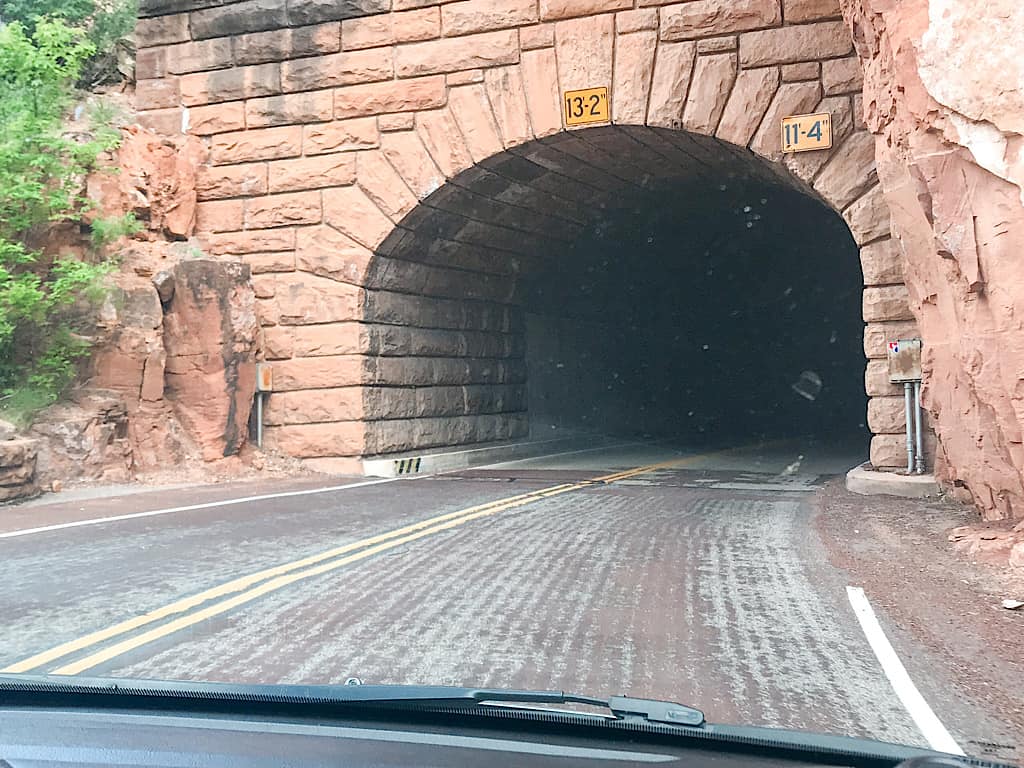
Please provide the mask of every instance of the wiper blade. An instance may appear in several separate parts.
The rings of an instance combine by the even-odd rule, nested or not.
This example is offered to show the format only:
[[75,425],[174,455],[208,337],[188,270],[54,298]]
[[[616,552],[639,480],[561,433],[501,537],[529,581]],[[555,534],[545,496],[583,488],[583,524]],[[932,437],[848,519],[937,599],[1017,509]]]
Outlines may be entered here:
[[58,676],[0,675],[0,704],[28,694],[51,694],[105,696],[133,696],[145,698],[182,699],[216,701],[255,701],[287,703],[316,702],[338,704],[392,705],[418,708],[437,705],[474,707],[484,704],[542,704],[549,705],[580,704],[607,709],[616,719],[643,719],[653,722],[694,727],[704,725],[704,714],[699,710],[670,702],[619,696],[603,699],[558,691],[544,691],[404,685],[364,685],[353,680],[344,685],[254,685],[181,681],[122,680]]

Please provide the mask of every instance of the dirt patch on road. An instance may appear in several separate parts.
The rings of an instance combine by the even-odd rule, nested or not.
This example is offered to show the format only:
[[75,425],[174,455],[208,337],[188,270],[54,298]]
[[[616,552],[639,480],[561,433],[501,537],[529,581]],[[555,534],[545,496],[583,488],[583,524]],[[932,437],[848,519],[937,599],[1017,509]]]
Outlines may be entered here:
[[960,526],[985,527],[973,508],[945,500],[912,500],[886,496],[866,497],[848,492],[837,479],[817,495],[815,524],[826,546],[832,564],[849,572],[856,583],[864,587],[875,607],[945,661],[948,673],[961,690],[1020,734],[1015,745],[964,745],[970,751],[1019,762],[1024,754],[1024,699],[1021,682],[1024,678],[1024,609],[1008,610],[1000,605],[1005,598],[1024,599],[1024,569],[998,566],[955,550],[949,535]]

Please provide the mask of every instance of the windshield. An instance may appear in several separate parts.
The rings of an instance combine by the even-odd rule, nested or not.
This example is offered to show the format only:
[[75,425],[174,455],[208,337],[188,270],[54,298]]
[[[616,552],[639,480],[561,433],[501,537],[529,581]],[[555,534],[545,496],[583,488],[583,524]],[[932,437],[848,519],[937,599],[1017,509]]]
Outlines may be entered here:
[[604,700],[619,695],[676,702],[701,710],[709,721],[870,738],[1005,761],[1023,760],[1024,532],[1016,317],[1024,307],[1017,253],[1024,242],[1019,65],[1024,16],[1015,4],[811,0],[310,2],[114,0],[55,3],[0,3],[0,519],[0,673],[240,683],[387,684],[563,691]]

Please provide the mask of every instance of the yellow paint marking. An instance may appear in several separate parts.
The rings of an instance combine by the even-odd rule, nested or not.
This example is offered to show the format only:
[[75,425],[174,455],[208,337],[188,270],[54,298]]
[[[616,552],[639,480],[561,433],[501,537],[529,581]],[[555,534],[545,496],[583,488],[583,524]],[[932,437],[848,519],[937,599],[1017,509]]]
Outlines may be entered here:
[[[541,499],[589,487],[596,482],[608,483],[664,468],[677,467],[715,454],[701,454],[636,468],[575,483],[562,484],[529,492],[437,516],[381,534],[235,579],[141,615],[59,645],[1,669],[0,673],[27,672],[63,657],[125,634],[157,621],[181,614],[188,614],[53,670],[55,674],[77,674],[146,644],[220,614],[296,582],[329,572],[393,548],[460,525]],[[219,602],[200,608],[205,603],[226,597]]]

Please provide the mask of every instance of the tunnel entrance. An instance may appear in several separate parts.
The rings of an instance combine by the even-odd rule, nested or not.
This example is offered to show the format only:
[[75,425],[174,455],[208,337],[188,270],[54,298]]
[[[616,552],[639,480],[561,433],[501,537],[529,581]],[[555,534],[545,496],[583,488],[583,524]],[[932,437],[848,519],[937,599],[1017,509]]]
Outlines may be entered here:
[[558,134],[493,156],[449,181],[414,209],[379,248],[368,278],[365,312],[377,364],[365,405],[381,417],[368,426],[368,453],[381,453],[577,431],[610,436],[655,438],[687,445],[731,445],[797,437],[866,450],[859,251],[843,219],[781,169],[746,150],[706,137],[665,129],[614,126]]

